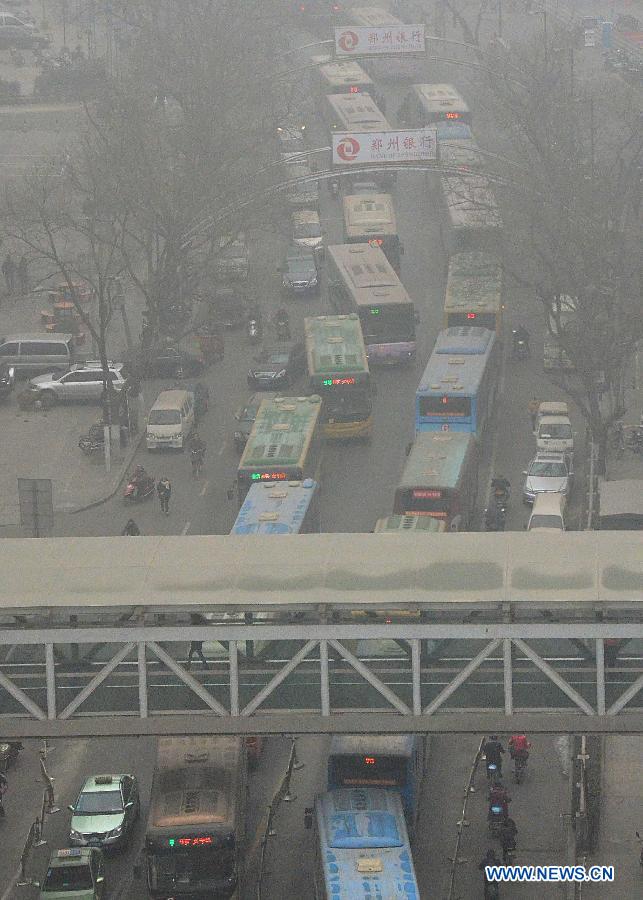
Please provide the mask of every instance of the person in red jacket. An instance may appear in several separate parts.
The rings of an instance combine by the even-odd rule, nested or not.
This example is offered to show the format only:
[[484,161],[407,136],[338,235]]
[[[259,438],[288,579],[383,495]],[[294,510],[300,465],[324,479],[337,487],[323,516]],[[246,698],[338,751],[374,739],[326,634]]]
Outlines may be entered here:
[[529,751],[532,745],[531,743],[524,734],[515,734],[510,739],[508,743],[510,754],[512,759],[518,757],[526,759],[529,755]]

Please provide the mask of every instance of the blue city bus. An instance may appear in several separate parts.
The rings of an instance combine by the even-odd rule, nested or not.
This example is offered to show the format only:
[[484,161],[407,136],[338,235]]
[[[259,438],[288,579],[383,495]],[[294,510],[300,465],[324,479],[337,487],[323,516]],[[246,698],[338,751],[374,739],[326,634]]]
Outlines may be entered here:
[[413,834],[419,811],[422,782],[426,765],[426,736],[418,734],[375,735],[332,735],[328,762],[328,789],[364,787],[390,788],[399,792],[409,830]]
[[378,788],[354,788],[333,790],[316,798],[313,823],[315,828],[314,895],[316,900],[419,900],[420,894],[415,874],[409,840],[400,798],[395,791]]
[[320,531],[320,520],[318,496],[319,490],[318,482],[308,478],[300,481],[257,483],[251,486],[240,509],[236,520],[230,533],[235,535],[312,533]]
[[486,328],[465,326],[447,328],[439,333],[433,350],[416,392],[415,409],[415,423],[416,433],[427,431],[451,431],[473,433],[479,440],[492,420],[495,410],[501,370],[501,348],[494,332]]

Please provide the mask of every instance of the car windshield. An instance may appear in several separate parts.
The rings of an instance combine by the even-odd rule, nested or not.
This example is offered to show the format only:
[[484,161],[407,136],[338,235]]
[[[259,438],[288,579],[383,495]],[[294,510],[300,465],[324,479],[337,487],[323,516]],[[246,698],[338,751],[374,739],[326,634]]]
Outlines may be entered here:
[[442,122],[437,124],[437,135],[438,139],[463,140],[469,140],[473,138],[473,135],[471,129],[468,125],[462,123],[458,124],[450,124]]
[[292,258],[288,260],[288,267],[291,272],[293,272],[305,274],[311,272],[314,268],[314,262],[310,259],[306,257],[302,257],[298,258]]
[[177,410],[151,410],[149,417],[149,424],[154,425],[167,425],[180,424],[180,412]]
[[544,439],[557,439],[566,440],[571,439],[572,435],[571,425],[562,423],[564,424],[550,424],[542,425],[540,431],[540,437]]
[[530,530],[541,528],[553,528],[562,530],[562,523],[560,517],[555,515],[537,515],[532,517],[529,526]]
[[558,478],[567,476],[567,468],[563,462],[553,461],[545,461],[537,460],[531,463],[530,472],[531,476],[554,477]]
[[123,806],[120,791],[115,790],[113,791],[87,792],[81,793],[75,808],[75,815],[89,815],[112,814],[118,813],[123,811]]
[[84,890],[92,890],[93,886],[91,874],[89,866],[70,865],[71,866],[49,867],[42,889],[43,892],[68,892]]
[[296,225],[294,229],[294,235],[295,239],[316,238],[321,236],[321,226],[317,223],[301,223],[303,224]]
[[267,360],[270,364],[284,365],[288,363],[288,354],[281,351],[277,351],[268,355]]

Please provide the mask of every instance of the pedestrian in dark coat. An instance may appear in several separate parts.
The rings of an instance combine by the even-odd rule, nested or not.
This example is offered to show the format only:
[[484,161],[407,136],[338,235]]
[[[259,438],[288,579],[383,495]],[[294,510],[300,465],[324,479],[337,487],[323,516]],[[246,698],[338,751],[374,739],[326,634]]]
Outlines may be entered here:
[[172,490],[170,481],[166,476],[165,478],[160,479],[157,485],[157,491],[159,498],[161,511],[167,515],[169,515],[169,504]]

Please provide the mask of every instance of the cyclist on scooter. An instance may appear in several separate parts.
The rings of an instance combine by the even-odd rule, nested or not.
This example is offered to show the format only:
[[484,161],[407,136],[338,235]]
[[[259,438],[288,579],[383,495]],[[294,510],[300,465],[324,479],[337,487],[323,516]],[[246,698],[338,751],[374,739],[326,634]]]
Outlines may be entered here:
[[512,798],[502,783],[498,782],[491,787],[489,794],[489,816],[494,814],[493,807],[500,807],[502,811],[502,818],[506,821],[509,814],[509,804]]
[[491,763],[495,764],[497,768],[498,776],[502,776],[502,756],[505,751],[503,746],[496,734],[492,734],[487,742],[486,741],[483,747],[483,751],[486,758],[487,767]]

